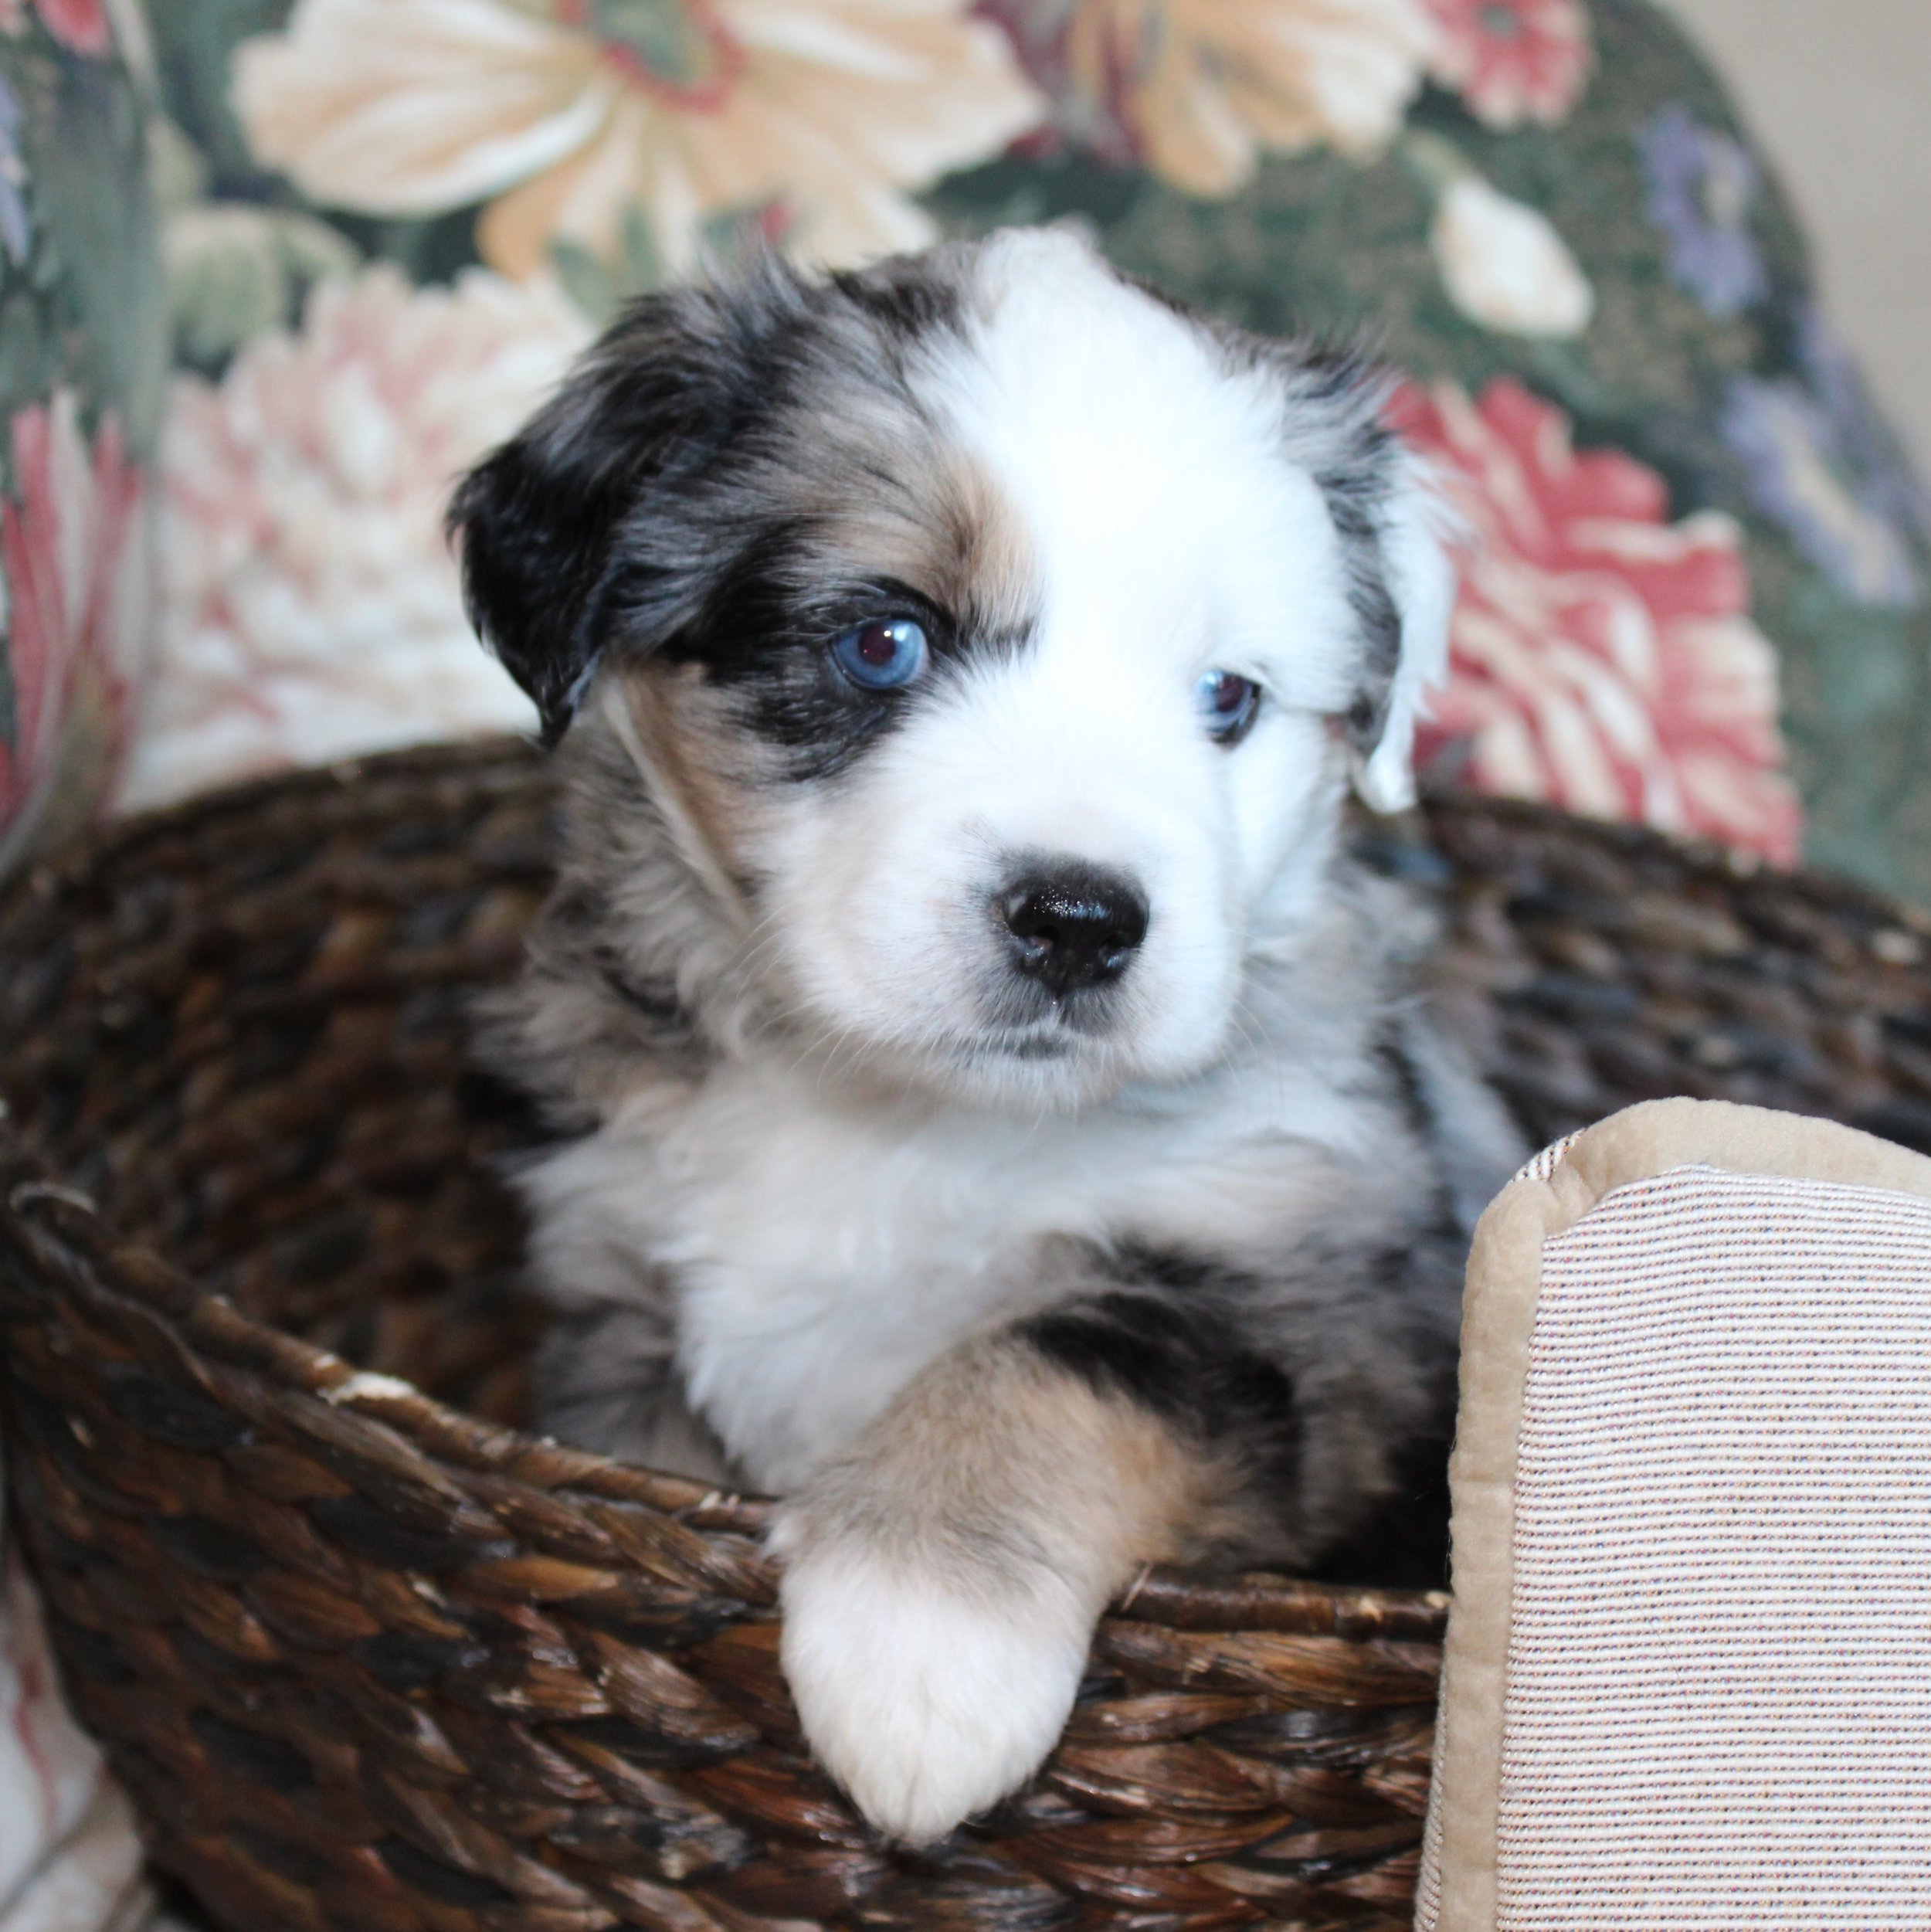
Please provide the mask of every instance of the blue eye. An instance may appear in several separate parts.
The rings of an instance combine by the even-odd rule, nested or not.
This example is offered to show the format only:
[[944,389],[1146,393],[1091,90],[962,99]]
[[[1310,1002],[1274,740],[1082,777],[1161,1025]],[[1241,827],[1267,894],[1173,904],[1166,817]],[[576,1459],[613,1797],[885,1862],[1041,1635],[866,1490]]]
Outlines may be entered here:
[[1245,735],[1257,714],[1261,697],[1261,688],[1251,679],[1217,669],[1203,674],[1195,688],[1196,704],[1210,735],[1223,745],[1232,745]]
[[900,688],[914,680],[925,667],[928,654],[927,635],[920,623],[908,618],[873,619],[842,633],[833,642],[830,653],[839,669],[854,682],[867,689],[881,691]]

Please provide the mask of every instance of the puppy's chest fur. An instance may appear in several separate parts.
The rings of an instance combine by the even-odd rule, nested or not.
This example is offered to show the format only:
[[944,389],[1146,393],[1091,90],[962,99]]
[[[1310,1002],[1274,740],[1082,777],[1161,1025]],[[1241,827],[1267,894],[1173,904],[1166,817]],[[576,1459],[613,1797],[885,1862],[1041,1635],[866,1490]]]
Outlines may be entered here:
[[789,1490],[881,1411],[918,1371],[969,1333],[1050,1307],[1066,1291],[1072,1251],[1127,1249],[1212,1255],[1264,1269],[1333,1218],[1337,1238],[1381,1190],[1369,1170],[1375,1156],[1396,1159],[1411,1191],[1420,1150],[1380,1096],[1347,1093],[1278,1064],[1223,1074],[1187,1093],[1128,1098],[1096,1114],[1028,1121],[904,1098],[827,1090],[813,1068],[756,1061],[718,1064],[700,1083],[646,1085],[598,1132],[555,1155],[531,1179],[540,1217],[539,1261],[551,1293],[565,1302],[657,1301],[681,1396],[724,1444],[735,1472],[762,1489]]

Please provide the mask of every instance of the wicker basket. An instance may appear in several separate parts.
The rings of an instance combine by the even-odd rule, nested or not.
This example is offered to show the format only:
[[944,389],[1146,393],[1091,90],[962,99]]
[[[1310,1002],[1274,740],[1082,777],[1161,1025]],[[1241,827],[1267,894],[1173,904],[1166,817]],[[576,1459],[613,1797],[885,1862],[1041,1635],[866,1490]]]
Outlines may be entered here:
[[[238,791],[136,824],[22,885],[0,915],[0,1079],[13,1119],[0,1136],[0,1316],[12,1493],[77,1707],[139,1803],[156,1857],[229,1927],[366,1932],[580,1932],[613,1924],[684,1932],[1383,1927],[1406,1924],[1420,1831],[1442,1598],[1262,1577],[1226,1584],[1155,1574],[1103,1625],[1066,1741],[1030,1791],[928,1854],[881,1850],[805,1757],[775,1658],[772,1580],[757,1545],[762,1507],[516,1434],[534,1314],[516,1288],[519,1226],[491,1166],[531,1131],[511,1099],[464,1066],[470,990],[509,972],[546,881],[548,793],[525,752],[496,745],[389,758]],[[1436,882],[1453,912],[1447,976],[1530,1132],[1546,1137],[1636,1098],[1688,1090],[1834,1115],[1922,1145],[1931,1136],[1931,925],[1839,885],[1744,871],[1656,838],[1492,803],[1434,807],[1434,846],[1391,842],[1386,861]]]

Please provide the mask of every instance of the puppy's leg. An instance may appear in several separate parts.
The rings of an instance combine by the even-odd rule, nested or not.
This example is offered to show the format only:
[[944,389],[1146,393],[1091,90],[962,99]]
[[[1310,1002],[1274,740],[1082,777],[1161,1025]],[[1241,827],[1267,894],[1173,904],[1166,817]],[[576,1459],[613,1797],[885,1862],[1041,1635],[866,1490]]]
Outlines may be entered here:
[[[914,1844],[935,1839],[1018,1784],[1052,1748],[1071,1708],[1098,1613],[1144,1564],[1182,1557],[1215,1536],[1220,1506],[1236,1487],[1234,1460],[1207,1450],[1198,1418],[1181,1414],[1206,1345],[1170,1308],[1128,1295],[1101,1295],[961,1346],[924,1372],[836,1461],[821,1469],[781,1511],[773,1543],[785,1559],[783,1661],[808,1737],[821,1759],[881,1830]],[[1159,1402],[1143,1399],[1149,1378],[1162,1390]]]

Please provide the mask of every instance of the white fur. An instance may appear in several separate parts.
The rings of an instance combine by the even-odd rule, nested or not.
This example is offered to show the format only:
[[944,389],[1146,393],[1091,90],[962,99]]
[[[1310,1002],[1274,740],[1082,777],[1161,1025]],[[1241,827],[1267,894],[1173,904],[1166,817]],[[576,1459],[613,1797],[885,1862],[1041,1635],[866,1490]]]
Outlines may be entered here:
[[1333,1198],[1339,1169],[1359,1188],[1386,1130],[1379,1112],[1338,1092],[1333,1078],[1358,1058],[1359,1019],[1309,1004],[1295,1025],[1281,1021],[1274,1056],[1175,1088],[1136,1087],[1104,1108],[1032,1115],[850,1086],[821,1061],[763,1057],[719,1068],[700,1088],[651,1088],[596,1135],[559,1151],[531,1176],[539,1272],[560,1299],[606,1297],[612,1257],[670,1273],[678,1282],[678,1358],[690,1398],[752,1484],[785,1492],[850,1440],[914,1374],[969,1332],[1033,1305],[1040,1244],[1055,1235],[1188,1243],[1210,1226],[1217,1251],[1260,1262]]
[[813,1543],[781,1531],[773,1542],[788,1560],[783,1582],[782,1661],[813,1748],[874,1824],[887,1835],[916,1845],[940,1839],[960,1820],[993,1804],[1024,1779],[1057,1740],[1078,1689],[1098,1604],[1051,1577],[1022,1601],[981,1601],[941,1574],[837,1543]]
[[1449,519],[1444,503],[1419,463],[1410,463],[1407,481],[1390,506],[1384,545],[1402,615],[1401,653],[1381,739],[1357,776],[1357,787],[1365,803],[1376,811],[1391,813],[1408,809],[1415,803],[1413,767],[1413,740],[1430,691],[1445,680],[1448,667],[1451,623],[1457,591],[1456,579],[1444,546]]

